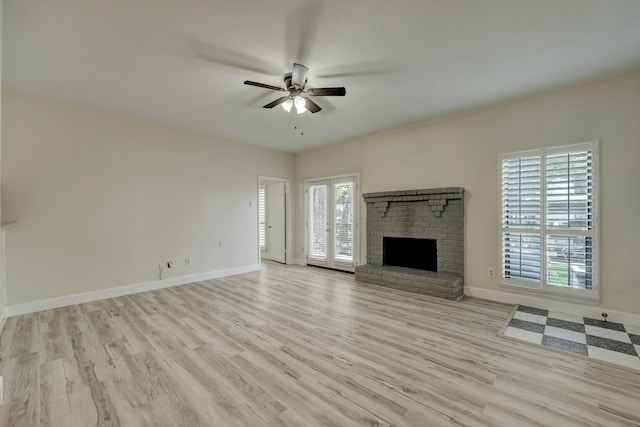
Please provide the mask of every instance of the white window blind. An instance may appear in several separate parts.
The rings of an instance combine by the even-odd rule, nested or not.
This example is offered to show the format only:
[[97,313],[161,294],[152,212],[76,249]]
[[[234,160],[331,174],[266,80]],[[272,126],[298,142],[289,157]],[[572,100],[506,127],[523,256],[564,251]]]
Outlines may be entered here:
[[547,156],[546,161],[546,215],[548,228],[561,229],[588,230],[592,227],[593,203],[592,197],[593,191],[593,151],[581,151],[581,152],[557,154]]
[[309,207],[308,242],[310,242],[308,250],[308,256],[313,258],[326,259],[326,244],[327,212],[326,199],[327,185],[314,185],[309,188]]
[[261,249],[265,249],[266,245],[266,218],[265,197],[266,191],[265,187],[260,187],[259,190],[259,244]]
[[334,191],[335,203],[334,207],[335,223],[335,257],[341,261],[350,262],[353,260],[353,193],[354,182],[334,183]]
[[596,229],[596,166],[597,142],[571,146],[501,155],[501,255],[503,284],[521,286],[547,291],[580,295],[589,298],[597,298],[596,273],[597,236]]
[[547,235],[547,283],[551,285],[584,289],[593,289],[593,195],[593,150],[581,150],[548,155],[546,159],[546,211],[547,231],[552,234]]
[[502,161],[502,252],[503,278],[539,282],[541,275],[540,225],[541,221],[540,156],[507,158]]

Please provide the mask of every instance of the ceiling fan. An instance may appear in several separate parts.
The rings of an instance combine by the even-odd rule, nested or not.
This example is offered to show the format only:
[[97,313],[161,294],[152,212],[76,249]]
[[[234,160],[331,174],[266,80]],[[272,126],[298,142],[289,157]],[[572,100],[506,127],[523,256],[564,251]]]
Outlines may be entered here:
[[309,68],[297,63],[293,63],[293,72],[284,75],[285,88],[246,80],[244,84],[268,89],[276,91],[289,92],[287,95],[277,99],[263,106],[263,108],[272,108],[280,104],[288,113],[294,106],[298,115],[308,110],[312,113],[320,112],[322,108],[307,96],[345,96],[347,90],[343,87],[319,88],[313,88],[305,89]]

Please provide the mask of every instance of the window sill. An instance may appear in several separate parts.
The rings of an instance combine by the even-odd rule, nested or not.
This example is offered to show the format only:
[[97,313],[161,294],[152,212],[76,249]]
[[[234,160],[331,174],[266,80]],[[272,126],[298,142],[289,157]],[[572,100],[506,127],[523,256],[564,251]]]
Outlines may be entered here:
[[601,301],[599,291],[592,291],[590,295],[581,295],[569,294],[565,292],[559,292],[555,291],[516,285],[504,283],[498,284],[503,290],[513,292],[531,295],[535,295],[539,297],[546,297],[564,301],[569,302],[591,305],[598,305]]

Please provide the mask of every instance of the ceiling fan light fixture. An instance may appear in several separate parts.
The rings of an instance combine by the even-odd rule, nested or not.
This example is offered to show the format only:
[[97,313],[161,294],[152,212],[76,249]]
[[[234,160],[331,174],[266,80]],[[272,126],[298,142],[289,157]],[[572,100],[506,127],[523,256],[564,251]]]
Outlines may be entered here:
[[307,111],[306,106],[306,102],[303,97],[297,96],[295,98],[295,105],[297,114],[302,114]]
[[280,104],[282,107],[286,112],[290,112],[294,104],[294,102],[292,98],[290,98],[281,104]]
[[257,82],[245,80],[244,84],[258,87],[275,91],[288,92],[288,94],[277,99],[263,106],[263,108],[271,109],[280,104],[286,112],[290,112],[294,106],[297,114],[300,115],[308,111],[315,114],[323,109],[311,99],[313,98],[301,96],[302,94],[312,96],[345,96],[346,92],[345,87],[314,88],[306,89],[308,67],[294,62],[293,72],[284,75],[285,88]]

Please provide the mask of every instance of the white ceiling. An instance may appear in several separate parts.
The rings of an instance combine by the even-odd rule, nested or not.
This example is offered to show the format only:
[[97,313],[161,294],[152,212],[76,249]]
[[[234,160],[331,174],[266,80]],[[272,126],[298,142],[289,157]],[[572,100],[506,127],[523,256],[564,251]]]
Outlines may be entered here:
[[[320,1],[284,0],[125,0],[94,1],[76,0],[3,0],[3,85],[12,89],[128,114],[226,139],[297,152],[543,91],[618,74],[640,67],[640,0],[342,0]],[[248,79],[282,87],[282,74],[291,70],[293,61],[309,66],[308,87],[346,86],[347,96],[314,98],[324,111],[304,114],[304,136],[293,129],[295,115],[278,108],[268,110],[260,107],[283,94],[242,84]]]

